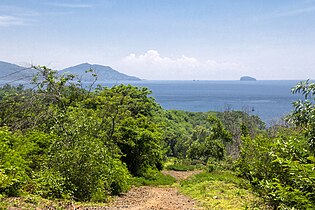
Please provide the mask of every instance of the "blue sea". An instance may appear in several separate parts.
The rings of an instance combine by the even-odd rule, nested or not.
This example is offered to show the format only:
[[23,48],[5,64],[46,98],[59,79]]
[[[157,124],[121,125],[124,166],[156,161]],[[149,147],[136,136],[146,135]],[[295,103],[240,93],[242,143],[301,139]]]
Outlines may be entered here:
[[[127,82],[123,84],[148,87],[152,91],[152,95],[163,108],[169,110],[173,109],[178,110],[183,110],[195,112],[215,111],[236,110],[248,111],[251,114],[257,115],[268,124],[279,119],[293,110],[292,102],[298,100],[301,96],[292,94],[291,90],[299,81],[286,80],[276,81],[275,80],[265,81],[156,81],[144,80],[142,81],[137,81]],[[109,83],[101,83],[102,85],[111,86],[119,84],[111,82]]]
[[[299,81],[276,81],[271,81],[150,81],[128,82],[130,84],[138,86],[145,86],[152,90],[152,95],[163,108],[169,110],[173,109],[197,112],[213,111],[238,110],[246,111],[252,114],[258,115],[260,118],[268,124],[279,119],[293,110],[292,102],[302,98],[298,95],[291,94],[291,88],[295,86]],[[115,85],[113,82],[106,85]]]

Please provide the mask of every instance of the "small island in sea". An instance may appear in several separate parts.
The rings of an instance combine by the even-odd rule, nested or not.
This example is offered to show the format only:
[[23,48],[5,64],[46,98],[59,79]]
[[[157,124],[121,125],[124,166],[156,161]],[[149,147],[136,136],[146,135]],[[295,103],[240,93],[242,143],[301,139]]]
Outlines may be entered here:
[[240,79],[240,81],[256,81],[256,78],[255,78],[248,76],[242,76]]

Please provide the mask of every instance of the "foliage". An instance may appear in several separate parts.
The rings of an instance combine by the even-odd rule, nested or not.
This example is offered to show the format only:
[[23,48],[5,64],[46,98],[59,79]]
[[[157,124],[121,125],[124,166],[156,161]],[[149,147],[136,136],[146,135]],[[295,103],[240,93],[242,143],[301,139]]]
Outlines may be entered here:
[[177,157],[182,159],[189,158],[193,160],[198,160],[206,163],[209,158],[213,158],[219,160],[223,159],[225,156],[225,148],[227,143],[231,141],[231,136],[219,119],[215,117],[215,113],[207,112],[209,113],[197,113],[181,111],[176,111],[172,110],[165,113],[166,120],[165,121],[164,141],[167,147],[169,156]]
[[315,172],[314,143],[315,109],[314,105],[315,85],[308,81],[298,83],[292,90],[293,93],[301,93],[305,100],[299,100],[293,103],[294,110],[291,115],[287,118],[288,123],[284,125],[277,125],[270,129],[272,132],[262,133],[253,137],[249,135],[243,135],[242,141],[241,154],[237,164],[238,169],[241,175],[245,177],[250,181],[254,188],[261,196],[267,200],[274,209],[313,209],[315,205]]
[[[273,208],[286,209],[291,208],[310,209],[315,207],[315,160],[314,156],[315,120],[314,101],[315,85],[308,81],[299,83],[292,91],[303,95],[305,99],[293,103],[295,109],[289,119],[289,124],[285,126],[274,126],[271,132],[264,131],[265,125],[258,117],[239,111],[226,111],[222,113],[197,113],[173,110],[165,111],[150,97],[151,91],[146,88],[134,87],[130,85],[119,85],[112,87],[92,87],[95,81],[86,88],[75,75],[60,74],[56,71],[40,66],[35,68],[39,72],[33,81],[34,88],[28,89],[7,85],[0,89],[0,197],[9,196],[18,196],[26,192],[44,198],[58,198],[97,202],[106,200],[108,196],[122,193],[129,189],[131,185],[169,185],[175,182],[174,178],[163,175],[160,171],[167,156],[178,160],[165,167],[174,170],[190,170],[206,164],[208,171],[181,183],[182,191],[204,202],[212,208],[230,207],[230,202],[239,207],[253,207],[242,202],[240,197],[244,197],[251,202],[257,200],[248,189],[244,189],[244,181],[229,172],[218,172],[218,169],[226,168],[228,161],[238,159],[235,167],[238,173],[249,180],[255,190],[270,203]],[[97,76],[92,70],[88,71],[96,80]],[[221,198],[225,197],[228,203],[224,203]]]
[[164,124],[164,135],[163,137],[167,151],[167,155],[180,158],[186,158],[188,149],[190,145],[191,141],[191,135],[195,127],[199,125],[207,125],[210,123],[207,121],[208,113],[204,113],[196,112],[198,113],[176,110],[171,110],[163,112],[164,118],[163,120]]
[[265,129],[265,124],[258,116],[254,115],[250,115],[246,112],[245,111],[241,111],[226,110],[226,111],[217,113],[217,117],[221,120],[226,130],[230,132],[232,136],[232,140],[226,145],[227,153],[227,155],[233,157],[234,159],[238,157],[240,152],[241,142],[241,137],[249,135],[252,139],[253,138],[259,133],[263,130]]
[[260,202],[258,197],[248,188],[248,184],[245,179],[240,178],[236,176],[230,171],[214,171],[210,173],[208,172],[203,172],[194,176],[190,179],[181,181],[180,186],[180,191],[199,201],[208,209],[248,209],[246,208],[255,209],[256,206],[258,209],[264,209],[265,205]]
[[194,131],[192,135],[192,142],[190,147],[188,150],[188,157],[192,159],[198,159],[207,162],[209,158],[218,160],[222,160],[225,156],[225,146],[227,142],[231,141],[231,136],[229,132],[224,128],[222,122],[217,118],[213,116],[209,115],[208,119],[211,124],[210,130],[201,126],[197,126]]
[[173,159],[169,159],[169,160],[165,165],[165,169],[169,170],[182,171],[192,171],[197,169],[201,169],[205,168],[201,161],[192,160],[186,159],[181,159],[171,158]]
[[84,102],[84,106],[95,110],[96,114],[100,117],[100,125],[105,130],[104,139],[106,139],[105,144],[112,143],[118,146],[123,155],[121,159],[126,163],[129,170],[133,175],[141,176],[149,168],[162,169],[162,156],[161,141],[162,131],[155,119],[156,112],[158,112],[160,108],[154,101],[153,99],[148,97],[151,92],[145,88],[139,88],[128,85],[129,86],[119,85],[110,89],[106,88],[102,88],[95,94]]
[[154,170],[150,169],[152,170],[147,170],[145,174],[141,177],[134,177],[132,180],[132,184],[136,186],[144,186],[148,185],[153,186],[167,185],[171,185],[176,182],[175,178],[169,175],[165,175],[162,173],[158,171]]
[[4,194],[12,196],[17,196],[21,187],[26,183],[29,178],[27,172],[29,169],[27,162],[24,157],[26,157],[28,151],[25,151],[25,145],[29,142],[23,142],[23,139],[19,135],[15,135],[10,132],[7,128],[2,128],[0,131],[0,190],[0,194]]
[[2,87],[0,87],[0,100],[1,100],[6,97],[16,94],[20,94],[24,90],[24,86],[23,85],[13,86],[9,84],[6,84]]
[[[36,86],[32,89],[26,89],[4,86],[0,102],[0,126],[2,126],[0,140],[0,193],[10,196],[15,195],[22,191],[40,195],[45,198],[68,198],[85,201],[104,201],[108,195],[121,193],[129,189],[131,174],[141,176],[146,174],[151,170],[161,169],[163,152],[161,142],[162,130],[156,116],[161,109],[148,95],[152,92],[145,88],[139,88],[128,85],[121,85],[110,88],[100,86],[94,90],[91,86],[86,88],[72,75],[62,74],[44,67],[34,67],[39,72],[32,82]],[[97,77],[92,71],[87,72]]]
[[284,208],[282,209],[293,207],[300,209],[302,209],[314,207],[315,194],[314,181],[315,181],[314,158],[310,153],[308,143],[304,136],[297,132],[290,130],[280,130],[277,136],[273,138],[264,135],[260,135],[253,139],[246,137],[243,139],[243,143],[241,157],[238,161],[239,170],[242,175],[251,181],[252,184],[259,193],[263,197],[275,208]]
[[309,139],[309,143],[311,148],[313,152],[314,155],[315,153],[315,103],[314,105],[315,99],[315,83],[312,83],[308,80],[303,82],[299,82],[293,89],[292,87],[292,93],[296,94],[299,93],[304,97],[304,100],[299,100],[293,103],[294,108],[295,108],[290,117],[289,120],[291,122],[298,126],[300,126],[308,139]]

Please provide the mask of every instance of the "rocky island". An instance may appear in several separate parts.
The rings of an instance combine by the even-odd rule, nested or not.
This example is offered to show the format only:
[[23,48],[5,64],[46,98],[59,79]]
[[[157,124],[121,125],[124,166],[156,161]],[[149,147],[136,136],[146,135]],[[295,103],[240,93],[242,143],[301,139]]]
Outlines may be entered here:
[[248,76],[242,76],[240,79],[240,81],[256,81],[256,78],[255,78]]

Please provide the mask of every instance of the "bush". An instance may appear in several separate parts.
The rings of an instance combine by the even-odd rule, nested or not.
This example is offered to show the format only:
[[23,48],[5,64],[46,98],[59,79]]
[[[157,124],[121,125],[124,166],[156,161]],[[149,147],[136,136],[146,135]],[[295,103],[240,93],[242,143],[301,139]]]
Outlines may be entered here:
[[60,172],[61,176],[67,180],[67,189],[73,192],[73,197],[77,200],[89,201],[96,194],[103,194],[104,199],[110,194],[118,194],[127,190],[129,185],[128,181],[129,177],[129,173],[125,165],[118,159],[120,157],[113,157],[109,151],[99,139],[88,138],[85,136],[81,136],[73,139],[70,145],[65,144],[65,140],[61,139],[54,143],[57,146],[53,148],[50,159],[50,168]]
[[40,171],[34,175],[35,188],[34,193],[39,195],[44,198],[55,199],[55,198],[59,198],[70,199],[73,193],[73,192],[69,190],[67,184],[68,186],[68,180],[61,175],[58,171],[54,171],[53,169],[48,169]]
[[29,178],[27,172],[29,169],[27,162],[23,157],[23,152],[17,149],[24,144],[27,145],[27,142],[23,142],[24,139],[19,135],[15,135],[6,128],[0,128],[0,181],[1,179],[0,186],[0,194],[4,194],[10,196],[18,196],[22,187],[26,183]]
[[255,189],[275,208],[289,208],[294,207],[300,209],[304,209],[313,208],[315,205],[315,170],[315,159],[310,153],[308,141],[303,135],[290,129],[291,130],[280,130],[276,137],[272,138],[264,135],[260,135],[253,139],[247,137],[243,139],[241,157],[238,161],[238,169],[241,174],[250,180]]

